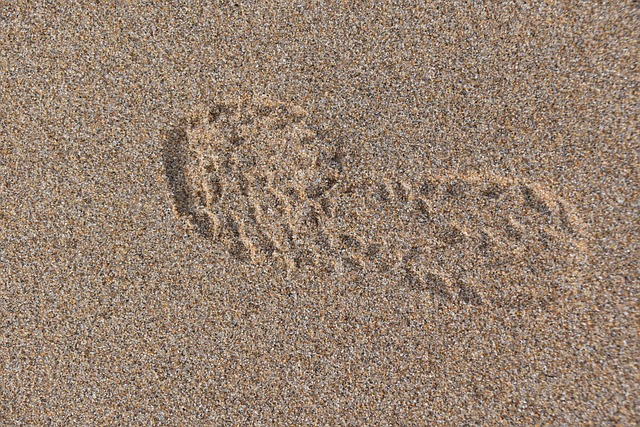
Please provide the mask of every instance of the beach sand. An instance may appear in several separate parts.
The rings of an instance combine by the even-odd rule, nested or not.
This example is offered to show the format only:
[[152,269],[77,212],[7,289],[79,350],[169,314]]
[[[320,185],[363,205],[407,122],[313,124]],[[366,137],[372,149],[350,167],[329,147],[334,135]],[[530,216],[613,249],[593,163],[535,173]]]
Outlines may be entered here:
[[0,425],[406,425],[637,425],[640,419],[638,268],[639,205],[638,74],[640,11],[633,0],[604,5],[567,1],[484,5],[465,2],[411,2],[404,5],[331,2],[205,2],[152,6],[139,1],[61,2],[59,6],[0,2],[0,381]]

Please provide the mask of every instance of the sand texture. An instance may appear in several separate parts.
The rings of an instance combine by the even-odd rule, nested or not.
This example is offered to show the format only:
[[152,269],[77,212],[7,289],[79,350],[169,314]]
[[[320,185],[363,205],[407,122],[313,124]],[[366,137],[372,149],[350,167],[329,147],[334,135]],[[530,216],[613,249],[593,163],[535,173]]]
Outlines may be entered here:
[[179,2],[164,6],[143,2],[86,2],[0,3],[0,425],[94,426],[449,425],[635,426],[640,422],[639,191],[638,73],[640,14],[637,3],[533,2],[411,2],[400,5],[384,2]]

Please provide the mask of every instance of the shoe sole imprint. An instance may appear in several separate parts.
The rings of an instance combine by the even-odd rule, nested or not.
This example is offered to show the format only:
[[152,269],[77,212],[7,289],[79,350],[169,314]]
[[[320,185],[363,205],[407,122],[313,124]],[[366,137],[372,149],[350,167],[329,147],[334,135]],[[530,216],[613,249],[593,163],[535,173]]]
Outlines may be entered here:
[[332,244],[348,265],[357,265],[361,268],[390,272],[413,290],[430,292],[442,301],[479,305],[486,303],[510,308],[540,307],[560,298],[569,296],[580,288],[582,270],[586,263],[585,225],[578,218],[573,207],[556,195],[532,183],[485,175],[445,175],[425,174],[422,180],[411,182],[383,179],[376,183],[367,182],[344,189],[335,187],[334,211],[324,223],[327,234],[333,237]]
[[176,214],[185,219],[188,227],[209,240],[222,243],[237,260],[255,263],[278,263],[289,271],[306,268],[370,271],[391,275],[412,291],[429,292],[442,301],[478,305],[487,304],[520,308],[545,305],[579,287],[581,267],[585,264],[584,227],[571,206],[559,197],[535,184],[493,176],[425,174],[421,179],[411,182],[395,179],[344,180],[341,148],[326,142],[305,122],[306,112],[294,105],[271,101],[240,98],[216,101],[197,109],[167,137],[164,159],[168,185],[172,193]]
[[209,239],[224,243],[236,258],[248,261],[273,258],[281,261],[290,269],[302,264],[311,251],[301,243],[316,232],[321,215],[316,212],[317,204],[311,202],[311,198],[318,198],[336,184],[341,168],[341,160],[331,147],[322,147],[315,132],[305,122],[306,111],[293,105],[264,100],[231,99],[212,102],[210,106],[198,108],[169,136],[165,153],[165,167],[177,214],[187,220],[187,225]]

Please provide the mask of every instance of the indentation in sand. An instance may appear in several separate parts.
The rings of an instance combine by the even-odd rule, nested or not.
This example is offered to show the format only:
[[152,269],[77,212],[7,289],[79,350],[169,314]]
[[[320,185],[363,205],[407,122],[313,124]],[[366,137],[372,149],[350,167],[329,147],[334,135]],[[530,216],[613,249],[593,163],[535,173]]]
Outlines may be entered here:
[[[484,303],[515,308],[543,306],[580,288],[581,270],[585,265],[587,252],[584,248],[585,228],[569,204],[556,195],[534,184],[504,178],[475,175],[439,175],[426,173],[423,178],[412,183],[387,181],[374,185],[362,184],[349,193],[342,192],[339,185],[333,190],[335,211],[324,224],[327,235],[343,237],[333,240],[340,253],[367,266],[374,265],[377,270],[387,269],[402,277],[409,290],[427,291],[443,301],[480,305]],[[340,243],[347,240],[358,241],[357,245]]]
[[500,306],[515,308],[542,307],[578,289],[586,256],[583,244],[585,231],[572,206],[556,195],[533,183],[487,175],[440,175],[426,171],[423,176],[408,180],[381,178],[374,181],[347,175],[343,170],[341,150],[319,136],[305,121],[306,111],[294,105],[266,100],[234,99],[213,102],[196,110],[168,137],[164,158],[168,184],[173,196],[176,213],[198,234],[222,245],[239,261],[253,263],[273,263],[289,270],[300,269],[346,271],[387,275],[408,292],[425,292],[445,303]]
[[209,106],[200,108],[190,116],[168,144],[165,156],[166,171],[178,214],[188,220],[189,226],[207,238],[225,244],[232,255],[241,260],[257,262],[275,260],[290,269],[315,264],[315,259],[322,251],[314,245],[318,240],[327,194],[336,185],[340,172],[340,156],[329,144],[325,144],[305,122],[306,112],[297,106],[265,100],[260,101],[235,99],[214,102]]

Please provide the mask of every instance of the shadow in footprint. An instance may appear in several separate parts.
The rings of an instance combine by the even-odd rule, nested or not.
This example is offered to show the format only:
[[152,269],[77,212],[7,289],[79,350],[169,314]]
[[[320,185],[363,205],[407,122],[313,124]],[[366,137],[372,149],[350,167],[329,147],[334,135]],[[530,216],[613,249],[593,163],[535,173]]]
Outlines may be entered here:
[[187,186],[186,169],[187,156],[185,148],[187,141],[187,135],[184,126],[177,126],[168,130],[164,141],[163,154],[164,171],[167,179],[168,186],[174,201],[174,206],[180,215],[187,215],[190,211],[190,197]]
[[189,186],[187,175],[187,162],[188,162],[186,121],[182,121],[167,131],[165,136],[162,156],[163,158],[164,171],[177,215],[184,217],[188,217],[195,226],[197,232],[206,237],[211,237],[214,228],[211,219],[205,215],[198,213],[196,208],[197,204],[193,197],[192,192]]

